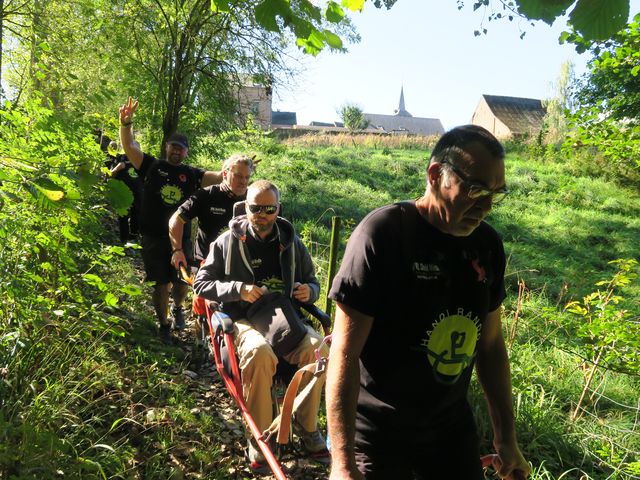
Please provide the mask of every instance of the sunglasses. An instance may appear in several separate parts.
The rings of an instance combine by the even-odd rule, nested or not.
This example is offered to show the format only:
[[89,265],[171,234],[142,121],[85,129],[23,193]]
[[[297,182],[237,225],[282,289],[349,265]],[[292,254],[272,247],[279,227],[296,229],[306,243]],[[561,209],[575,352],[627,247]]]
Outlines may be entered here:
[[263,205],[251,204],[247,204],[248,209],[251,213],[256,214],[260,212],[264,213],[268,215],[272,215],[276,213],[279,205]]
[[451,171],[460,178],[467,188],[469,198],[474,199],[484,198],[490,196],[493,204],[497,204],[504,200],[509,193],[509,190],[505,187],[494,190],[489,189],[485,186],[479,183],[471,181],[468,176],[449,161],[445,159],[440,161],[440,163],[448,165]]

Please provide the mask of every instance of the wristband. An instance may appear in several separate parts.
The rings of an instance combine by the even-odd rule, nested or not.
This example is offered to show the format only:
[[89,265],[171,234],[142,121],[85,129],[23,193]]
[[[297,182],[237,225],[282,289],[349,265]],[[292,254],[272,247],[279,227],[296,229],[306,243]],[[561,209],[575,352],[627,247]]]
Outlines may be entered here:
[[173,255],[175,253],[179,251],[183,251],[183,249],[182,248],[178,248],[173,250],[172,250],[171,254]]
[[120,125],[121,127],[125,127],[126,128],[132,126],[133,122],[131,121],[127,122],[121,122]]

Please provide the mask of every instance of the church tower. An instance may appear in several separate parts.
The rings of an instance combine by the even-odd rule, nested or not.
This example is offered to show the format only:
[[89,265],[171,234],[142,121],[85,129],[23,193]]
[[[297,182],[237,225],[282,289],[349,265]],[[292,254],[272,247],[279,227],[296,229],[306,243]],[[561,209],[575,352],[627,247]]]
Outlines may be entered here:
[[404,99],[403,86],[401,86],[401,91],[400,96],[399,105],[398,109],[394,111],[394,115],[398,116],[407,117],[412,117],[412,116],[405,108],[405,103]]

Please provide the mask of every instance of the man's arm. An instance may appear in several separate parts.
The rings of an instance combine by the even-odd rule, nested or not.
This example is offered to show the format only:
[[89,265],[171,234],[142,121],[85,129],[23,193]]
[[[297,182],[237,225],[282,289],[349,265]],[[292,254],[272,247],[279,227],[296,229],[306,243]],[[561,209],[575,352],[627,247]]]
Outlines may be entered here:
[[221,183],[223,179],[222,171],[205,171],[201,181],[201,189],[211,185],[216,185]]
[[478,346],[476,365],[477,375],[485,394],[491,418],[494,435],[494,447],[500,458],[501,466],[498,472],[501,478],[509,480],[520,480],[528,477],[530,468],[519,449],[515,430],[511,391],[511,379],[509,362],[501,327],[501,312],[499,308],[488,314],[484,324]]
[[140,149],[139,145],[135,142],[132,131],[133,119],[134,114],[138,107],[138,101],[133,101],[132,97],[129,97],[128,101],[119,109],[120,131],[120,142],[128,158],[136,170],[139,170],[143,160],[143,153]]
[[169,221],[169,236],[172,248],[171,264],[178,270],[181,263],[186,267],[187,265],[186,256],[182,248],[182,243],[185,220],[179,215],[179,211],[176,211],[171,217]]
[[373,317],[368,316],[341,303],[337,302],[326,384],[327,421],[331,444],[332,463],[330,476],[331,480],[359,480],[364,478],[361,473],[357,470],[354,451],[355,443],[355,422],[357,401],[359,392],[359,357],[372,327]]

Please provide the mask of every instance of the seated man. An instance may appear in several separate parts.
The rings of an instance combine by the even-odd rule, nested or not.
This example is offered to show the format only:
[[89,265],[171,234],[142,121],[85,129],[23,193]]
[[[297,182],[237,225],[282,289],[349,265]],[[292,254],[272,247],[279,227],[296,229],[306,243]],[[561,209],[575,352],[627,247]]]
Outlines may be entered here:
[[[223,311],[233,319],[235,324],[234,341],[242,374],[243,391],[248,410],[261,431],[265,431],[272,422],[272,408],[270,391],[278,360],[271,347],[264,338],[245,318],[249,306],[263,295],[265,290],[282,292],[302,303],[313,303],[319,297],[319,287],[309,253],[295,233],[291,223],[277,215],[280,209],[279,192],[275,185],[265,180],[258,180],[247,189],[246,215],[238,216],[230,222],[230,230],[218,237],[211,247],[205,263],[196,276],[194,290],[196,294],[221,303]],[[317,427],[317,418],[324,378],[315,384],[311,393],[296,411],[294,430],[309,453],[318,459],[328,458],[325,442]],[[287,362],[300,366],[315,362],[314,351],[322,341],[320,335],[307,325],[307,334],[293,351],[283,357]],[[248,448],[251,468],[261,470],[266,462],[256,444],[250,439]]]

